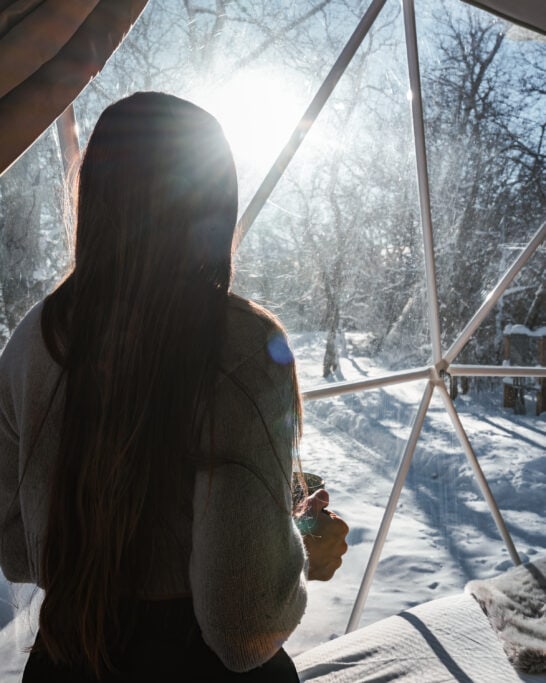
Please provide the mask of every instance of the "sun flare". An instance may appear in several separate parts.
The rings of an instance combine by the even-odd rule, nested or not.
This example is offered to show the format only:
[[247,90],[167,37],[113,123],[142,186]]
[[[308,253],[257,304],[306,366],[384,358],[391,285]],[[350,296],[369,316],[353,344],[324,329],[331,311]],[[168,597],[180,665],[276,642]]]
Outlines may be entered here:
[[257,170],[262,170],[272,164],[288,140],[305,109],[305,103],[302,97],[297,94],[295,85],[291,84],[278,73],[252,71],[237,74],[209,98],[206,106],[218,119],[232,148],[236,161]]

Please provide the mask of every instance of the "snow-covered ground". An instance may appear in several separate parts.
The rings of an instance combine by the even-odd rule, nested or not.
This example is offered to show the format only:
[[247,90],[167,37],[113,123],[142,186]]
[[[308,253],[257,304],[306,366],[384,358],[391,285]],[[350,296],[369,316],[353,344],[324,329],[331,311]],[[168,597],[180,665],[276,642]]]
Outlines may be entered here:
[[[460,592],[469,579],[492,577],[513,564],[478,487],[469,464],[440,398],[433,395],[402,494],[360,622],[362,626],[418,603]],[[293,655],[345,632],[373,543],[425,385],[420,381],[306,402],[301,456],[304,469],[322,474],[330,494],[331,508],[343,516],[350,526],[349,548],[341,568],[330,582],[310,582],[308,611],[285,647]],[[545,503],[546,499],[546,412],[537,417],[531,399],[524,416],[502,406],[502,388],[460,396],[454,401],[463,424],[523,561],[546,551]],[[323,339],[317,335],[291,335],[302,390],[325,383],[322,374]],[[351,354],[340,359],[340,376],[352,380],[379,374],[383,371],[365,357],[357,355],[350,343]],[[11,607],[4,601],[12,599],[6,583],[0,582],[0,627],[12,617]]]

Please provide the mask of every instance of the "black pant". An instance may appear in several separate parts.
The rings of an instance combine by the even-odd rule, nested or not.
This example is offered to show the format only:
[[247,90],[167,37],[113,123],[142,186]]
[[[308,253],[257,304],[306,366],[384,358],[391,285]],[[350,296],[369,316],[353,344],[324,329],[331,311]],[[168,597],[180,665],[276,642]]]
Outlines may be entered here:
[[[190,598],[165,601],[143,601],[138,603],[136,626],[127,646],[121,656],[115,660],[117,672],[107,674],[100,678],[100,683],[188,683],[238,682],[243,683],[299,683],[299,678],[292,660],[283,649],[264,665],[245,673],[235,673],[227,669],[202,639]],[[55,666],[42,651],[30,653],[23,675],[22,683],[97,683],[97,679],[83,667]]]

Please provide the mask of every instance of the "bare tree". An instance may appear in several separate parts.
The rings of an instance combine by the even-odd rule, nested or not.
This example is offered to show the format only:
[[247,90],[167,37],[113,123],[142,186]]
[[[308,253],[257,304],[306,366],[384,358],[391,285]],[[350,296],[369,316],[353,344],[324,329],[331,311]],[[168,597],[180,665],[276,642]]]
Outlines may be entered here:
[[[501,274],[504,244],[514,242],[521,244],[533,233],[544,210],[544,123],[535,102],[536,96],[523,76],[523,67],[518,60],[522,51],[519,45],[517,55],[506,34],[506,25],[476,10],[466,10],[461,16],[444,13],[436,17],[439,40],[437,66],[427,69],[425,82],[430,95],[427,101],[428,143],[437,262],[440,276],[438,280],[443,329],[448,343],[462,328]],[[491,361],[500,351],[500,344],[490,323],[484,325],[462,352],[462,362]]]
[[64,191],[62,177],[62,169],[55,132],[50,128],[0,179],[0,318],[5,324],[0,330],[0,348],[4,345],[9,335],[29,308],[48,292],[57,278],[64,273],[67,264],[66,255],[67,226],[64,221]]

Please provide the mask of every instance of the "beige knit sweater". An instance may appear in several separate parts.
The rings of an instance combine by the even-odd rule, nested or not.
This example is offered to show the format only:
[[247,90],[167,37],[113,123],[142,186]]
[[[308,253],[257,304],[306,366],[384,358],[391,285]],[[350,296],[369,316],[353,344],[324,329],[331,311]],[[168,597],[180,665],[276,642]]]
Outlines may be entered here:
[[[198,472],[194,483],[193,520],[179,513],[178,501],[169,501],[164,510],[165,529],[158,529],[154,547],[142,548],[143,555],[153,553],[155,570],[149,584],[143,587],[142,597],[174,595],[191,591],[195,612],[205,640],[230,670],[243,672],[261,665],[279,649],[299,623],[307,603],[306,581],[307,561],[302,538],[291,516],[292,435],[290,407],[293,387],[289,368],[293,360],[283,328],[273,316],[246,300],[232,295],[229,303],[225,345],[222,358],[222,372],[217,384],[214,426],[215,460],[230,463],[217,465],[210,481],[208,472]],[[64,398],[64,383],[61,369],[51,358],[42,339],[40,323],[42,304],[37,304],[22,320],[0,357],[0,565],[8,581],[40,584],[40,558],[48,507],[48,482],[58,448]]]

